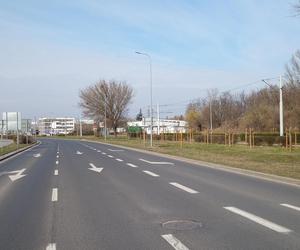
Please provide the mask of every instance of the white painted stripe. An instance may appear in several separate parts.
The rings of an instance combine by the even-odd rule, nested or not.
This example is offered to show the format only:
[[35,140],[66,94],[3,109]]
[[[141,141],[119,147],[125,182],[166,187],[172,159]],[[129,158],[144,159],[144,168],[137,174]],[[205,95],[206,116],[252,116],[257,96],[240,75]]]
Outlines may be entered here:
[[178,183],[174,182],[170,182],[169,184],[170,184],[189,193],[193,194],[200,193],[197,191],[192,189]]
[[89,164],[92,168],[96,168],[96,167],[93,163],[89,163]]
[[109,155],[107,155],[108,157],[113,158],[115,156]]
[[60,164],[59,163],[58,159],[56,162],[56,165]]
[[141,161],[151,164],[156,165],[154,164],[159,165],[174,165],[174,163],[168,162],[160,162],[150,161],[143,159],[138,159]]
[[104,155],[106,155],[106,153],[104,152],[101,153]]
[[99,150],[97,150],[97,152],[102,152]]
[[154,177],[158,177],[160,176],[150,171],[142,171],[145,173]]
[[125,150],[113,149],[108,149],[109,151],[114,152],[121,152]]
[[286,234],[291,232],[291,230],[287,228],[281,226],[272,222],[262,218],[255,215],[239,209],[235,207],[224,207],[225,209],[237,214],[246,218],[261,225],[266,227],[279,233],[284,233]]
[[46,248],[46,250],[56,250],[56,243],[49,243]]
[[93,148],[93,150],[97,151],[96,150],[98,149]]
[[58,200],[58,189],[57,188],[53,188],[52,191],[52,201],[55,202]]
[[56,170],[58,169],[54,170],[54,175],[58,175],[58,170]]
[[165,235],[161,235],[161,237],[167,241],[174,249],[179,250],[189,250],[186,246],[179,241],[176,237],[171,234],[167,234]]
[[57,151],[57,154],[59,154],[59,151]]
[[57,155],[56,158],[59,158],[59,155]]
[[123,162],[123,160],[118,158],[116,160],[120,162]]
[[127,163],[127,165],[134,168],[138,168],[139,167],[135,165],[130,163]]
[[295,205],[285,204],[283,203],[279,205],[284,206],[295,210],[300,211],[300,207],[294,206]]

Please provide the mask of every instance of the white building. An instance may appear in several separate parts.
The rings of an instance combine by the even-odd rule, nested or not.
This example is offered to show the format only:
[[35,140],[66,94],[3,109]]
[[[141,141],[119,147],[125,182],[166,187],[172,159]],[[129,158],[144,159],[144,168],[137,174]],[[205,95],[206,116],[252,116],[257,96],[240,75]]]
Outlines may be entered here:
[[75,128],[75,118],[66,117],[58,118],[50,118],[44,117],[46,118],[39,118],[38,122],[39,134],[42,135],[54,135],[65,134],[63,135],[69,134],[74,132]]
[[[153,118],[153,132],[154,134],[167,133],[186,133],[187,131],[188,124],[186,121],[180,120],[159,119]],[[135,121],[127,122],[127,126],[130,127],[140,127],[144,130],[145,130],[147,134],[150,134],[151,128],[150,130],[151,120],[150,118],[143,118],[143,120],[141,121]]]

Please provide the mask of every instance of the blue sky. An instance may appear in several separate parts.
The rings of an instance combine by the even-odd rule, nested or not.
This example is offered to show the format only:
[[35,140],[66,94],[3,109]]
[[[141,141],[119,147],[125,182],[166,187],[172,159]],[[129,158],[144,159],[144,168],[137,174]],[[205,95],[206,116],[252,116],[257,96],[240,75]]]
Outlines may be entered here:
[[[0,111],[21,111],[25,116],[68,115],[80,116],[78,105],[78,90],[101,79],[114,79],[128,82],[135,89],[135,96],[130,107],[130,114],[136,114],[140,107],[145,110],[149,102],[149,87],[148,66],[146,58],[133,54],[137,50],[151,54],[153,61],[153,90],[155,103],[179,103],[167,107],[168,114],[173,115],[183,112],[187,101],[205,95],[207,89],[217,88],[221,91],[234,88],[267,77],[271,77],[284,73],[284,66],[295,51],[300,48],[300,18],[292,17],[292,1],[280,0],[273,1],[269,0],[187,1],[89,1],[0,1],[0,17],[0,78],[1,92]],[[258,88],[263,84],[258,84],[251,87]]]

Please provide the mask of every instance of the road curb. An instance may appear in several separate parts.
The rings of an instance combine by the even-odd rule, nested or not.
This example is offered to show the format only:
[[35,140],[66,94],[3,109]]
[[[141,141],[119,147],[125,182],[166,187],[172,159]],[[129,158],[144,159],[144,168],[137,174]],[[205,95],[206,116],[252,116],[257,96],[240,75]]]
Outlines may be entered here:
[[19,149],[17,150],[4,155],[0,156],[0,162],[4,161],[5,160],[10,158],[11,157],[21,153],[31,148],[40,144],[39,140],[38,142],[35,143],[25,147],[21,149]]
[[112,144],[103,142],[81,139],[81,141],[84,141],[97,143],[105,145],[113,146],[144,153],[158,156],[179,161],[183,162],[188,163],[194,164],[201,167],[206,167],[215,169],[228,172],[247,176],[273,182],[290,185],[300,188],[300,180],[294,179],[292,178],[279,176],[270,174],[253,171],[251,170],[241,169],[225,165],[196,160],[183,157],[170,155],[147,150],[134,148],[116,144]]

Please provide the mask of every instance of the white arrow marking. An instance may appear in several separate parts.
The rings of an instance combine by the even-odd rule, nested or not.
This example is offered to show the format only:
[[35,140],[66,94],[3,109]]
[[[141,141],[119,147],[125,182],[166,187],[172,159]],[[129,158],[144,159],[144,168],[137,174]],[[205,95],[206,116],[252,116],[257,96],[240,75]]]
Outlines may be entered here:
[[10,172],[8,173],[14,174],[12,173],[17,173],[14,175],[9,175],[10,180],[13,182],[16,180],[17,180],[27,175],[23,174],[22,173],[26,170],[25,168],[20,170]]
[[93,163],[89,163],[89,165],[92,167],[88,169],[96,172],[101,173],[101,170],[102,172],[103,168],[97,168]]
[[82,152],[78,151],[75,153],[78,155],[82,155]]
[[143,159],[139,159],[139,160],[150,164],[165,165],[174,165],[174,163],[168,162],[158,162],[150,161]]
[[33,154],[33,157],[37,158],[41,156],[41,154],[39,153],[37,154]]

